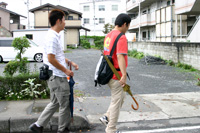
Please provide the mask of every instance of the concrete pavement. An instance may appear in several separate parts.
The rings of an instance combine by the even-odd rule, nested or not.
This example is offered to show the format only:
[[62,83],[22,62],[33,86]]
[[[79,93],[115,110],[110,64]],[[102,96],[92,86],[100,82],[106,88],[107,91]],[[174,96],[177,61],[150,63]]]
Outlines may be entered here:
[[[169,127],[173,125],[188,125],[200,125],[200,92],[188,92],[186,93],[179,93],[157,94],[150,94],[136,95],[135,97],[139,103],[140,107],[137,111],[132,110],[131,105],[133,101],[129,95],[126,96],[126,99],[120,113],[119,120],[118,129],[122,131],[137,130],[145,129]],[[0,104],[1,109],[0,112],[0,132],[29,132],[28,126],[37,119],[44,107],[48,104],[49,100],[38,100],[34,101],[1,101]],[[74,104],[74,123],[70,125],[70,129],[75,132],[79,132],[81,130],[85,132],[104,132],[105,127],[100,123],[99,119],[106,111],[109,105],[110,97],[77,97]],[[54,117],[45,129],[46,132],[55,132],[57,127],[57,117],[58,113],[56,111]]]

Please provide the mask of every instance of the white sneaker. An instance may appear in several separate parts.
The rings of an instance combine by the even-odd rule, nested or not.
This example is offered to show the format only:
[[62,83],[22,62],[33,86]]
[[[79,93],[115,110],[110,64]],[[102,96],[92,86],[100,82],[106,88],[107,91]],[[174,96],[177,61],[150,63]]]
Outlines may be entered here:
[[98,119],[101,121],[106,127],[108,123],[109,122],[107,116],[104,116]]

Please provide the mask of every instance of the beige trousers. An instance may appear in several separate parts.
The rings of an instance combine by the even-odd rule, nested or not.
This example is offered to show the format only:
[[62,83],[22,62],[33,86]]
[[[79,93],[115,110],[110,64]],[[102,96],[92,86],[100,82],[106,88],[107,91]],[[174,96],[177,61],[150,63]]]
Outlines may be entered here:
[[111,79],[108,84],[109,88],[110,86],[111,92],[111,102],[109,107],[105,115],[108,117],[109,122],[107,126],[105,131],[107,132],[105,133],[115,133],[117,131],[116,127],[119,115],[120,110],[124,101],[125,95],[125,93],[118,80],[115,80]]

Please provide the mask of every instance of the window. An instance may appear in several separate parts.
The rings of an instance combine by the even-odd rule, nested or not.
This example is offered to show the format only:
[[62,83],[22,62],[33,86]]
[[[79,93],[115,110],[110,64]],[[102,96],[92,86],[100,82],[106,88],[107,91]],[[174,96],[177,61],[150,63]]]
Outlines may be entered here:
[[73,20],[73,16],[68,16],[68,20]]
[[1,25],[1,16],[0,18],[0,27]]
[[170,6],[170,1],[167,1],[167,6]]
[[89,24],[89,18],[84,18],[84,24]]
[[175,2],[175,0],[172,0],[172,4],[176,3]]
[[99,24],[104,24],[105,22],[105,18],[99,18]]
[[142,32],[142,36],[145,41],[146,38],[146,32]]
[[118,5],[112,5],[112,11],[118,11]]
[[112,23],[115,23],[115,19],[117,18],[112,18]]
[[141,13],[143,14],[147,14],[147,11],[145,10]]
[[105,11],[105,5],[99,5],[99,11]]
[[83,9],[85,11],[89,11],[89,6],[84,6]]
[[12,41],[14,40],[0,40],[0,46],[3,47],[12,47]]
[[138,15],[139,14],[128,14],[131,18],[132,19],[136,19]]
[[149,7],[148,9],[148,13],[152,12],[151,11]]
[[33,39],[33,35],[31,34],[26,34],[26,37],[31,40]]

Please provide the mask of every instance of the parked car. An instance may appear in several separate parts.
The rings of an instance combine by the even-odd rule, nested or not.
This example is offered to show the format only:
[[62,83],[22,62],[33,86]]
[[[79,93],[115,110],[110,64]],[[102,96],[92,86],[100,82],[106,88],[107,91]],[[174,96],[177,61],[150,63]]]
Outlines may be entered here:
[[[18,52],[18,51],[13,48],[15,47],[12,47],[12,41],[15,39],[13,38],[0,38],[0,62],[8,61],[13,60],[14,60]],[[27,57],[29,61],[31,61],[42,62],[43,60],[43,49],[44,48],[40,47],[32,41],[28,39],[28,40],[30,43],[31,48],[30,46],[28,49],[27,48],[24,54],[22,54],[22,57]]]

